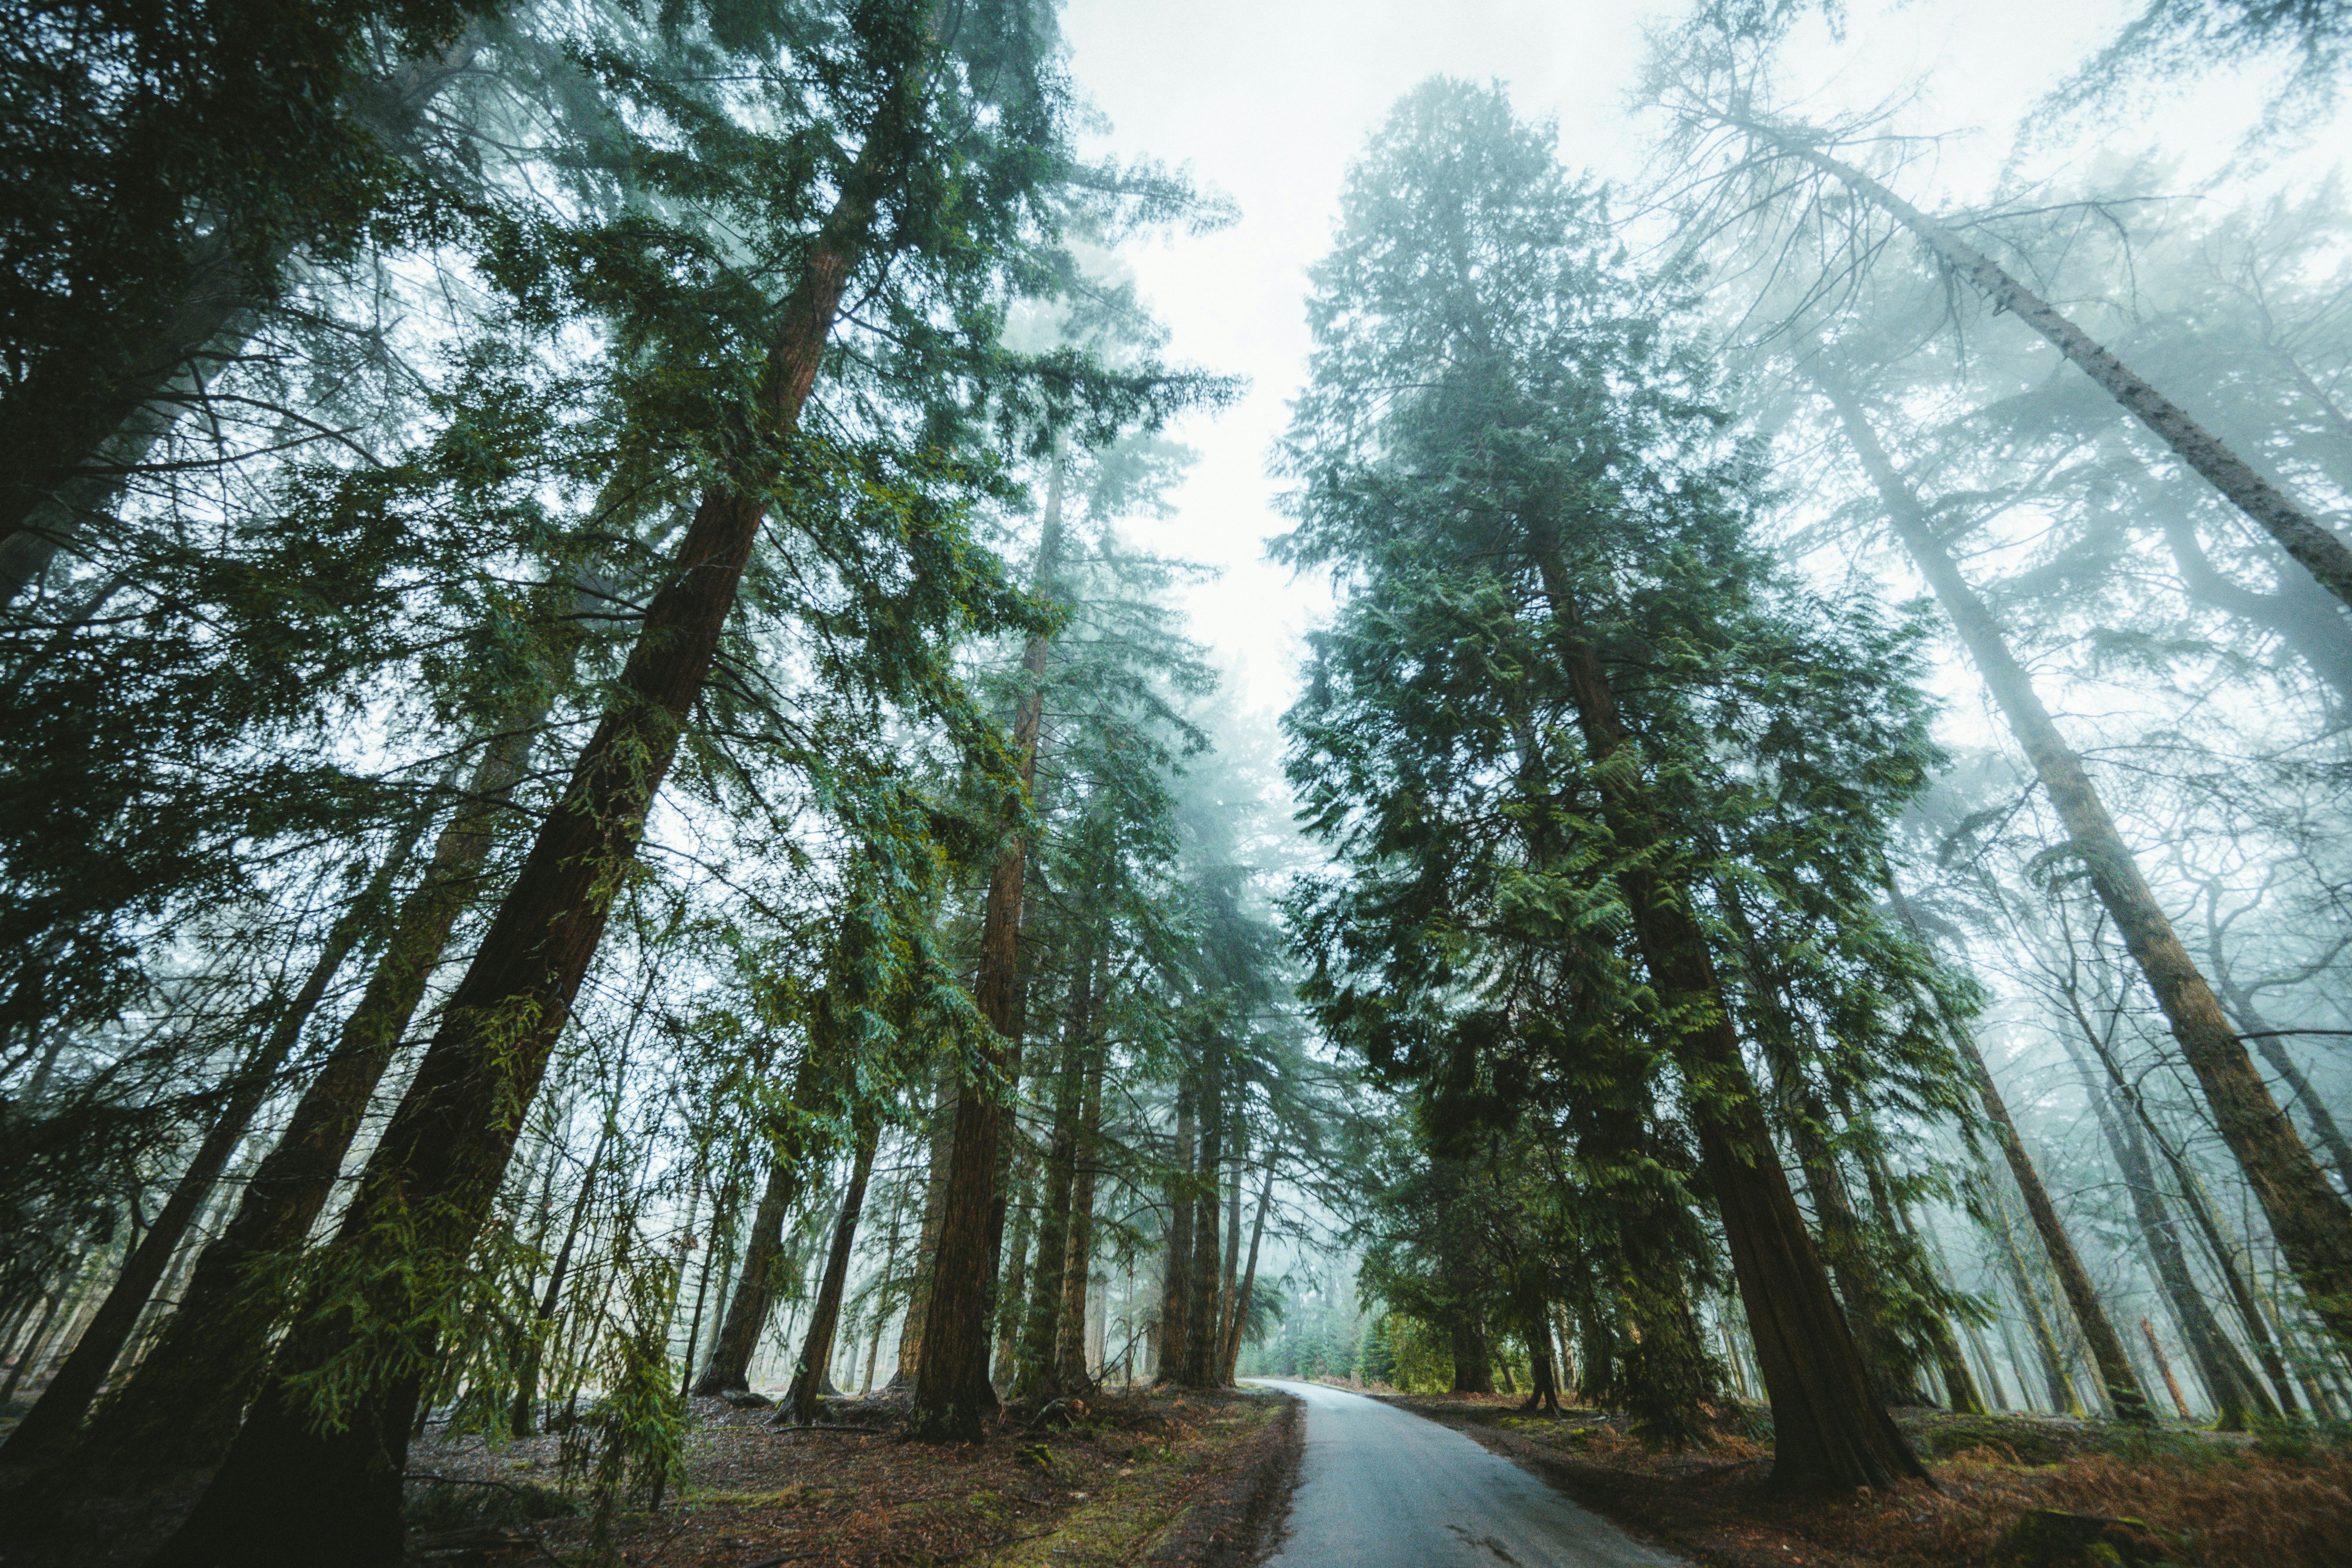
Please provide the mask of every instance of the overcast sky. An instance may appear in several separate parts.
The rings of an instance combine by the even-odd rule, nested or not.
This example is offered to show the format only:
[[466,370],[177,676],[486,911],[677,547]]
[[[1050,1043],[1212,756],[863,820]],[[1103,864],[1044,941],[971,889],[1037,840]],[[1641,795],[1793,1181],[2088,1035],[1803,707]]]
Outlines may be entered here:
[[[1221,235],[1136,247],[1132,257],[1144,289],[1172,332],[1175,357],[1251,381],[1245,402],[1179,432],[1202,454],[1174,520],[1151,536],[1153,545],[1222,569],[1222,579],[1192,599],[1194,628],[1232,674],[1232,700],[1254,709],[1282,706],[1292,693],[1300,633],[1328,602],[1318,582],[1295,582],[1264,559],[1263,540],[1284,527],[1266,459],[1305,371],[1304,271],[1328,247],[1343,172],[1391,102],[1436,72],[1507,82],[1523,114],[1558,119],[1564,159],[1622,180],[1638,175],[1646,133],[1625,103],[1642,57],[1642,24],[1681,7],[1595,0],[1482,0],[1447,5],[1384,0],[1071,0],[1064,19],[1076,80],[1113,123],[1102,150],[1190,164],[1199,181],[1237,200],[1242,220]],[[2119,0],[1854,0],[1843,42],[1813,28],[1788,56],[1813,110],[1878,102],[1908,84],[1925,84],[1900,128],[1958,133],[1908,195],[1959,203],[1989,191],[2022,112],[2137,6]],[[2137,150],[2162,126],[2192,132],[2181,145],[2190,156],[2219,156],[2233,146],[2252,99],[2219,83],[2194,98],[2115,117],[2107,134],[2120,150]]]

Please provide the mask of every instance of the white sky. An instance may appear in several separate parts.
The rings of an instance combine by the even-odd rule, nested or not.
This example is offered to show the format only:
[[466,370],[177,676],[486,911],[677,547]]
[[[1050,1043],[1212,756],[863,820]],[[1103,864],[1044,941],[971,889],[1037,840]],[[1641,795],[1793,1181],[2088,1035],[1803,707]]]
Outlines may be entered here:
[[[1319,581],[1297,582],[1264,559],[1263,540],[1285,528],[1266,460],[1305,371],[1304,269],[1327,249],[1343,172],[1391,102],[1423,78],[1439,72],[1507,82],[1522,114],[1558,118],[1565,160],[1623,179],[1638,173],[1645,136],[1624,101],[1641,62],[1643,20],[1678,13],[1681,6],[1583,0],[1475,0],[1450,5],[1317,0],[1070,0],[1064,20],[1077,82],[1114,124],[1102,150],[1190,164],[1199,181],[1238,200],[1241,223],[1220,235],[1131,248],[1139,283],[1173,332],[1172,356],[1251,380],[1244,403],[1178,432],[1202,453],[1172,524],[1149,534],[1153,545],[1222,569],[1223,578],[1192,597],[1193,627],[1230,673],[1231,701],[1255,710],[1286,706],[1294,688],[1299,636],[1328,602]],[[1875,103],[1906,83],[1925,81],[1927,93],[1899,119],[1902,130],[1963,132],[1939,158],[1936,188],[1906,193],[1950,204],[1983,194],[2023,110],[2138,7],[2136,0],[1854,0],[1843,44],[1814,28],[1786,57],[1820,94],[1812,108]],[[2188,132],[2190,153],[2219,157],[2234,146],[2251,98],[2242,87],[2223,85],[2118,117],[2106,134],[2118,148],[2135,148],[2158,126]]]

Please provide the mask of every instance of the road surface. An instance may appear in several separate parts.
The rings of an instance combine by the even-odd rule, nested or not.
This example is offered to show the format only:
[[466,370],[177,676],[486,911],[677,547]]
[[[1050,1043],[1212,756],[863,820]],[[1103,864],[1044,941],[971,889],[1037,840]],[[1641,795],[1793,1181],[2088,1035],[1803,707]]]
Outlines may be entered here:
[[1288,1517],[1284,1542],[1269,1568],[1686,1568],[1682,1560],[1641,1543],[1465,1435],[1367,1397],[1326,1386],[1282,1380],[1275,1385],[1307,1402],[1303,1469]]

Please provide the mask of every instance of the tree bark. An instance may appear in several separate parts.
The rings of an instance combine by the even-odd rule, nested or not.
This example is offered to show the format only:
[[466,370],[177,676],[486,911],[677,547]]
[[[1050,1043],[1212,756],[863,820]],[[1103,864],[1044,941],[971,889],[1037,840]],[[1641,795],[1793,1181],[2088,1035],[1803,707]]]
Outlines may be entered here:
[[[500,907],[362,1180],[331,1261],[373,1287],[364,1299],[328,1291],[287,1335],[262,1396],[202,1500],[157,1558],[158,1567],[210,1568],[226,1562],[270,1568],[331,1558],[352,1563],[393,1563],[404,1551],[400,1485],[422,1378],[435,1359],[439,1306],[455,1293],[551,1053],[599,944],[616,888],[709,670],[763,517],[761,497],[776,476],[764,454],[755,471],[733,473],[707,488],[621,674],[617,693]],[[814,383],[850,272],[866,253],[879,202],[916,123],[921,73],[908,59],[880,102],[860,153],[782,312],[751,417],[774,432],[794,427]],[[339,1426],[320,1430],[308,1381],[362,1350],[376,1375],[344,1404]],[[383,1236],[408,1269],[381,1273]]]
[[496,822],[524,775],[547,705],[538,701],[489,741],[461,800],[439,834],[425,875],[403,902],[386,948],[319,1072],[304,1092],[278,1142],[249,1181],[231,1222],[201,1255],[177,1311],[124,1388],[100,1410],[87,1448],[111,1469],[152,1473],[214,1463],[234,1437],[237,1421],[266,1368],[269,1334],[289,1305],[278,1293],[258,1287],[255,1271],[300,1248],[324,1208],[377,1087],[400,1047],[457,920],[476,896]]
[[799,1361],[785,1403],[793,1421],[804,1425],[814,1421],[820,1409],[834,1351],[848,1268],[878,1140],[878,1121],[870,1110],[861,1116],[851,1173]]
[[[2277,1416],[2276,1406],[2240,1358],[2196,1287],[2127,1101],[2113,1078],[2096,1073],[2071,1038],[2063,1040],[2091,1097],[2103,1132],[2130,1194],[2136,1217],[2158,1278],[2220,1411],[2220,1430],[2248,1430],[2251,1401],[2266,1418]],[[2074,1019],[2103,1061],[2108,1055],[2077,1006]]]
[[1201,1142],[1193,1192],[1192,1247],[1180,1382],[1188,1387],[1213,1386],[1222,1326],[1218,1301],[1219,1214],[1223,1200],[1221,1170],[1223,1133],[1227,1113],[1223,1063],[1226,1049],[1222,1040],[1212,1040],[1204,1050],[1200,1092]]
[[[1003,841],[983,909],[975,1000],[994,1038],[981,1044],[958,1099],[943,1212],[915,1389],[914,1434],[941,1440],[979,1441],[998,1405],[988,1378],[987,1340],[995,1303],[1003,1222],[1000,1146],[1007,1052],[1018,1048],[1020,998],[1020,935],[1028,846],[1022,818],[1034,791],[1049,640],[1032,637],[1022,662],[1025,687],[1017,711],[1013,738],[1019,794],[1006,805],[1002,823]],[[1050,466],[1035,578],[1040,594],[1053,591],[1061,545],[1064,464],[1057,452]]]
[[1170,1216],[1162,1250],[1162,1303],[1160,1316],[1155,1383],[1175,1383],[1181,1379],[1182,1353],[1187,1338],[1194,1206],[1191,1190],[1195,1124],[1193,1090],[1188,1077],[1178,1088],[1175,1137],[1165,1196]]
[[128,1255],[124,1266],[63,1365],[0,1449],[0,1460],[22,1465],[73,1439],[181,1243],[271,1090],[336,974],[360,942],[419,843],[428,819],[420,812],[362,893],[334,922],[303,984],[275,1019],[268,1033],[232,1079],[228,1095],[152,1225]]
[[2064,742],[1996,622],[1928,527],[1927,517],[1879,443],[1850,390],[1824,369],[1814,379],[1835,409],[1854,451],[1880,495],[1891,525],[1942,605],[2062,819],[2094,887],[2163,1009],[2211,1109],[2218,1130],[2233,1153],[2307,1297],[2340,1347],[2352,1348],[2352,1208],[2337,1195],[2269,1091],[2125,844],[2082,760]]
[[705,1397],[748,1389],[750,1363],[769,1323],[780,1282],[774,1276],[782,1253],[787,1222],[811,1169],[828,1156],[831,1137],[826,1118],[843,1071],[836,1044],[828,1033],[815,1032],[797,1069],[785,1110],[786,1124],[774,1132],[772,1163],[754,1218],[736,1287],[693,1392]]
[[1246,1329],[1249,1308],[1253,1296],[1257,1262],[1276,1176],[1277,1150],[1270,1145],[1265,1157],[1265,1174],[1252,1228],[1247,1260],[1234,1297],[1234,1307],[1228,1327],[1223,1364],[1223,1381],[1228,1385],[1234,1382],[1240,1350]]
[[1074,980],[1065,1025],[1062,1058],[1055,1077],[1054,1117],[1042,1172],[1035,1265],[1015,1362],[1013,1396],[1041,1405],[1060,1394],[1058,1347],[1071,1207],[1076,1182],[1076,1148],[1085,1083],[1085,1039],[1090,1027],[1092,964],[1083,964]]
[[911,1388],[920,1367],[922,1340],[940,1233],[945,1213],[955,1109],[959,1098],[952,1069],[943,1071],[936,1087],[930,1122],[923,1211],[917,1239],[917,1250],[908,1288],[908,1308],[899,1340],[897,1369],[889,1386]]
[[2108,350],[1998,264],[1864,172],[1776,130],[1735,118],[1731,122],[1831,175],[1895,219],[1992,304],[1996,313],[2009,311],[2042,336],[2148,429],[2179,458],[2266,532],[2326,590],[2352,606],[2352,549]]
[[1105,1051],[1095,1019],[1108,977],[1098,973],[1083,1047],[1085,1061],[1066,1246],[1061,1271],[1063,1297],[1055,1352],[1057,1385],[1065,1393],[1087,1387],[1090,1382],[1086,1346],[1087,1306],[1094,1245],[1093,1218],[1101,1146],[1100,1125]]
[[1790,1191],[1721,993],[1704,932],[1691,910],[1686,888],[1666,886],[1642,866],[1664,836],[1641,793],[1637,770],[1615,764],[1633,741],[1598,656],[1590,645],[1557,548],[1538,536],[1533,551],[1609,831],[1627,859],[1617,878],[1643,963],[1670,1016],[1679,1019],[1673,1051],[1689,1085],[1685,1103],[1726,1235],[1775,1422],[1774,1483],[1790,1488],[1884,1486],[1927,1473],[1870,1387],[1864,1366]]

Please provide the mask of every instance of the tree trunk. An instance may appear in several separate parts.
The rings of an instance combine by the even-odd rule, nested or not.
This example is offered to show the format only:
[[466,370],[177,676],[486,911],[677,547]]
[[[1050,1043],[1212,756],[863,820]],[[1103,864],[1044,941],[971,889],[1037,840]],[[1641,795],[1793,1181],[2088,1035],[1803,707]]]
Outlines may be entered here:
[[518,1371],[517,1385],[509,1414],[509,1431],[519,1440],[535,1436],[539,1429],[537,1407],[540,1377],[547,1339],[560,1302],[572,1258],[594,1194],[596,1177],[614,1130],[614,1124],[608,1117],[587,1166],[546,1284],[536,1307]]
[[1093,1218],[1101,1143],[1100,1127],[1105,1051],[1093,1014],[1102,1003],[1107,977],[1098,973],[1083,1047],[1085,1061],[1077,1138],[1074,1153],[1074,1179],[1069,1203],[1069,1228],[1061,1272],[1063,1298],[1055,1353],[1057,1386],[1066,1393],[1087,1387],[1090,1383],[1086,1347],[1087,1306],[1094,1245]]
[[1218,1294],[1220,1308],[1211,1352],[1213,1378],[1220,1387],[1232,1380],[1226,1371],[1225,1347],[1230,1341],[1238,1301],[1236,1289],[1239,1260],[1244,1174],[1246,1166],[1246,1127],[1237,1124],[1236,1134],[1241,1145],[1227,1152],[1231,1176],[1225,1185],[1225,1210],[1223,1221],[1223,1251]]
[[[914,1434],[953,1441],[980,1441],[998,1400],[987,1375],[987,1338],[995,1306],[1003,1214],[1001,1182],[1002,1077],[1020,1034],[1020,935],[1028,847],[1022,816],[1034,791],[1049,641],[1038,635],[1024,648],[1023,693],[1013,734],[1019,794],[1006,804],[1001,826],[1003,837],[984,904],[975,1000],[994,1038],[981,1044],[958,1099],[941,1224],[915,1387]],[[1054,588],[1061,547],[1064,465],[1058,451],[1051,463],[1035,576],[1041,596]]]
[[[777,476],[764,455],[758,467],[710,484],[678,546],[670,580],[654,596],[606,713],[492,922],[365,1174],[329,1257],[328,1282],[281,1344],[267,1386],[205,1496],[156,1563],[205,1568],[226,1562],[268,1568],[333,1559],[355,1564],[393,1563],[403,1552],[401,1478],[422,1378],[434,1363],[442,1306],[464,1289],[465,1268],[570,1007],[599,946],[614,894],[709,670],[763,517],[761,497]],[[865,255],[877,208],[915,122],[921,76],[908,61],[881,99],[859,155],[782,312],[752,416],[772,431],[792,430],[814,386],[850,271]],[[374,1375],[342,1404],[338,1426],[320,1430],[310,1380],[356,1356]]]
[[794,1422],[804,1424],[814,1421],[819,1410],[832,1359],[848,1269],[878,1139],[878,1121],[869,1109],[860,1119],[853,1166],[798,1364],[787,1396],[786,1407]]
[[1942,604],[2062,820],[2101,900],[2163,1009],[2211,1109],[2217,1127],[2238,1161],[2305,1292],[2339,1345],[2352,1349],[2352,1208],[2336,1194],[2275,1101],[2141,873],[2079,757],[2065,744],[1989,610],[1935,538],[1926,515],[1875,437],[1850,390],[1824,370],[1814,380],[1836,409],[1850,443],[1879,492],[1891,525]]
[[908,1286],[908,1306],[898,1344],[898,1367],[889,1386],[911,1388],[919,1370],[921,1344],[940,1232],[944,1219],[957,1091],[952,1069],[943,1071],[935,1090],[929,1133],[924,1205],[912,1270]]
[[1552,1359],[1549,1331],[1539,1304],[1527,1319],[1524,1333],[1531,1359],[1530,1390],[1519,1408],[1524,1412],[1543,1412],[1556,1416],[1560,1414],[1558,1382]]
[[2273,538],[2326,590],[2352,606],[2352,549],[2232,452],[2230,448],[1998,264],[1863,172],[1775,131],[1734,119],[1733,122],[1834,177],[1912,231],[1937,256],[1988,299],[1997,312],[2011,312],[2057,348],[2195,471]]
[[1024,1146],[1013,1158],[1008,1177],[1007,1200],[1019,1205],[1006,1251],[1000,1289],[1007,1310],[998,1312],[993,1381],[1009,1386],[1017,1380],[1017,1358],[1025,1319],[1021,1310],[1028,1302],[1029,1262],[1043,1195],[1034,1171],[1035,1160],[1033,1151]]
[[1060,1394],[1058,1347],[1071,1209],[1076,1181],[1076,1149],[1085,1084],[1085,1041],[1090,1027],[1092,965],[1087,962],[1074,979],[1065,1025],[1062,1058],[1056,1076],[1054,1117],[1042,1173],[1035,1266],[1015,1362],[1013,1396],[1041,1405]]
[[1587,642],[1562,563],[1551,540],[1538,538],[1536,560],[1610,831],[1628,861],[1617,878],[1645,967],[1670,1015],[1683,1019],[1672,1049],[1689,1085],[1685,1103],[1726,1235],[1775,1422],[1774,1482],[1786,1487],[1878,1487],[1927,1473],[1872,1389],[1862,1360],[1789,1186],[1717,979],[1706,940],[1683,888],[1664,885],[1641,865],[1664,837],[1633,772],[1612,763],[1633,742],[1598,657]]
[[681,1403],[689,1396],[705,1310],[708,1302],[711,1271],[720,1248],[719,1237],[732,1228],[738,1193],[739,1157],[730,1154],[727,1175],[715,1197],[705,1242],[683,1359],[685,1367],[678,1390]]
[[1160,1316],[1155,1381],[1162,1384],[1181,1381],[1182,1352],[1187,1340],[1194,1206],[1191,1190],[1195,1124],[1193,1090],[1189,1079],[1179,1084],[1174,1146],[1165,1197],[1171,1214],[1162,1249],[1162,1305]]
[[111,1467],[151,1473],[214,1463],[234,1437],[238,1419],[266,1370],[269,1334],[290,1303],[253,1283],[257,1270],[301,1248],[330,1199],[352,1143],[427,989],[457,921],[475,895],[495,823],[524,774],[545,705],[539,704],[490,740],[461,800],[438,836],[425,875],[403,902],[386,948],[319,1072],[304,1092],[278,1142],[250,1180],[230,1223],[202,1254],[179,1305],[152,1350],[93,1423],[87,1450]]
[[335,975],[365,934],[421,840],[428,818],[420,812],[362,893],[333,924],[301,988],[278,1014],[268,1033],[232,1079],[228,1095],[156,1219],[128,1254],[124,1266],[63,1365],[0,1449],[0,1458],[16,1465],[29,1461],[74,1437],[166,1270],[257,1113],[266,1101]]
[[1252,1228],[1247,1260],[1234,1297],[1234,1305],[1228,1329],[1223,1364],[1223,1381],[1227,1384],[1234,1382],[1238,1355],[1246,1329],[1249,1308],[1253,1296],[1257,1262],[1276,1176],[1276,1150],[1270,1145],[1265,1157],[1265,1174]]
[[796,1071],[784,1113],[786,1124],[774,1135],[772,1164],[758,1206],[733,1295],[693,1391],[704,1397],[749,1389],[749,1364],[771,1318],[779,1283],[775,1276],[782,1253],[787,1222],[811,1169],[827,1157],[830,1136],[826,1116],[844,1068],[831,1036],[823,1034],[812,1040]]
[[1218,1308],[1219,1212],[1222,1203],[1221,1165],[1227,1098],[1223,1071],[1225,1048],[1221,1040],[1212,1040],[1204,1050],[1201,1086],[1201,1144],[1193,1191],[1192,1250],[1180,1381],[1188,1387],[1213,1386],[1222,1324]]
[[1889,1406],[1921,1404],[1914,1360],[1888,1325],[1886,1301],[1864,1226],[1822,1128],[1827,1122],[1828,1111],[1808,1088],[1785,1123],[1818,1219],[1822,1250],[1879,1399]]
[[[2091,1098],[2103,1132],[2130,1194],[2137,1220],[2160,1284],[2220,1411],[2220,1430],[2248,1430],[2251,1401],[2266,1418],[2277,1416],[2276,1406],[2246,1368],[2198,1291],[2157,1182],[2139,1128],[2130,1115],[2128,1103],[2112,1078],[2096,1073],[2072,1038],[2063,1040]],[[2108,1055],[2077,1007],[2074,1018],[2105,1061]]]

